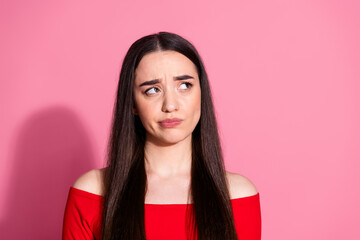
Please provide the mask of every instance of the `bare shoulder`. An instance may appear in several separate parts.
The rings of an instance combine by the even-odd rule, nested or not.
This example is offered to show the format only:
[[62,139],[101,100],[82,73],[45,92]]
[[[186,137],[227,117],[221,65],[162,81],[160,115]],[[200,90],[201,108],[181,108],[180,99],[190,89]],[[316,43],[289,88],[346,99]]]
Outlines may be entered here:
[[246,177],[242,175],[237,173],[233,173],[226,171],[226,175],[229,186],[230,197],[231,199],[238,198],[246,197],[250,196],[255,195],[259,192],[258,191],[256,187],[252,182],[251,180]]
[[83,174],[74,182],[73,187],[88,192],[99,195],[103,195],[103,179],[105,168],[101,168],[103,169],[94,169],[87,172]]

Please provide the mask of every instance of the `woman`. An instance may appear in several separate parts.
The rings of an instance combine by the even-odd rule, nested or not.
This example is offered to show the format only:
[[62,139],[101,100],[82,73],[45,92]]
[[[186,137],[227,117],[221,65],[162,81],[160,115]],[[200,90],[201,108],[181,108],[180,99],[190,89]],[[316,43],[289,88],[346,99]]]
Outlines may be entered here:
[[175,34],[164,32],[143,37],[132,44],[123,61],[118,87],[108,151],[107,168],[91,170],[80,177],[70,189],[64,220],[63,239],[162,239],[227,239],[259,240],[261,235],[261,220],[259,194],[253,183],[242,175],[225,171],[207,75],[203,64],[195,48],[185,39]]

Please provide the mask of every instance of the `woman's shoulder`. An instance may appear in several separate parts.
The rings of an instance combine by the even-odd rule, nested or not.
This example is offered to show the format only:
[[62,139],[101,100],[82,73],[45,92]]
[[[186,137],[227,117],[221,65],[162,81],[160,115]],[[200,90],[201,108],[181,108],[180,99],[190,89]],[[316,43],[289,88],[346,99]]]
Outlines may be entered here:
[[226,171],[226,176],[229,186],[230,199],[241,198],[256,195],[258,192],[257,188],[251,180],[243,175]]
[[103,196],[104,191],[103,182],[104,173],[106,168],[101,168],[103,169],[94,169],[87,172],[81,175],[74,183],[72,187],[88,192],[98,195],[99,195]]

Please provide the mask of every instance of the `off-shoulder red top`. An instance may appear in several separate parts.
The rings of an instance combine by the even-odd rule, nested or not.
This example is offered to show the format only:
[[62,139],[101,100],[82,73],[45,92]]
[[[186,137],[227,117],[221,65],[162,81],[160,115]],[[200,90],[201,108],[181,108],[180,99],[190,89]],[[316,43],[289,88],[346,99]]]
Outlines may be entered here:
[[[89,192],[70,187],[69,193],[66,205],[63,224],[63,240],[74,239],[78,240],[83,239],[100,239],[100,221],[102,210],[103,197]],[[187,204],[145,204],[145,229],[147,240],[186,240],[185,221],[185,213]],[[261,240],[261,217],[259,193],[255,195],[241,198],[231,199],[231,203],[233,208],[235,226],[239,240]]]

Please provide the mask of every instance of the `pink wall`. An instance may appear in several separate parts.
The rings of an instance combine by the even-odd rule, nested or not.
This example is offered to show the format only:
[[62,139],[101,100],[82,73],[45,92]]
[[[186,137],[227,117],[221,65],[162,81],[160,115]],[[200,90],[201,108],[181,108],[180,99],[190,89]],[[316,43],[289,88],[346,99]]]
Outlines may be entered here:
[[45,1],[2,1],[0,9],[0,62],[1,66],[0,77],[0,231],[3,239],[60,239],[63,212],[69,186],[83,172],[103,165],[112,109],[121,61],[127,49],[134,40],[144,35],[164,30],[180,34],[192,41],[199,50],[205,62],[212,86],[227,169],[245,175],[253,181],[260,192],[263,223],[263,240],[360,239],[358,228],[360,213],[360,96],[360,30],[360,5],[358,1],[321,1],[317,0],[295,1],[176,1]]

